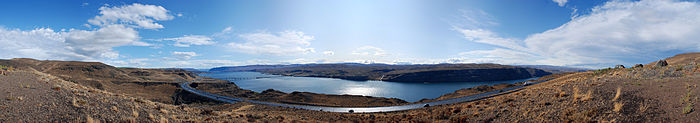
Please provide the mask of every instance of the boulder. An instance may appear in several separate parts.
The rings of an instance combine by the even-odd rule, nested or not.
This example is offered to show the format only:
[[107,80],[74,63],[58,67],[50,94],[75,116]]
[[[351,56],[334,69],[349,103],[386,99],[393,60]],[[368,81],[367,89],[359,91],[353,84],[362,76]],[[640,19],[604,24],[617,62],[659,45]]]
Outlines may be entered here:
[[619,64],[615,66],[615,69],[621,68],[625,68],[624,65],[619,65]]
[[654,65],[657,67],[661,67],[666,66],[669,64],[664,60],[661,60],[657,61],[658,62]]
[[641,64],[637,64],[632,67],[634,68],[642,68],[644,66]]

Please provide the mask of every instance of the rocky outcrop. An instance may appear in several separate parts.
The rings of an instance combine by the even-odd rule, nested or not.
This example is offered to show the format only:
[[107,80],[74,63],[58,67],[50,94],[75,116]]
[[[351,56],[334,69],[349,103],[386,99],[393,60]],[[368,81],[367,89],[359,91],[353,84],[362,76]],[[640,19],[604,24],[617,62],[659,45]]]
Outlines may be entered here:
[[660,60],[656,62],[655,66],[658,67],[663,67],[668,65],[669,64],[665,61],[667,60]]
[[622,65],[619,64],[615,66],[615,69],[626,68],[624,67],[626,66]]
[[636,64],[632,67],[635,68],[643,68],[643,65],[641,64]]

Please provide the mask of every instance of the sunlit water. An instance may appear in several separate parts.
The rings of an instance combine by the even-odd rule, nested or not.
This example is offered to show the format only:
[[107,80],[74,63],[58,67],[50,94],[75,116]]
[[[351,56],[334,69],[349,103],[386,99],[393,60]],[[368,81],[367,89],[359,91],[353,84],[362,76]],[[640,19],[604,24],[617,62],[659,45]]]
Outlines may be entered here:
[[232,81],[241,88],[261,92],[268,89],[273,89],[289,93],[296,91],[305,92],[309,92],[327,94],[344,94],[397,98],[412,102],[418,101],[422,99],[429,99],[436,98],[444,94],[453,92],[463,88],[469,88],[481,85],[492,85],[504,83],[514,83],[529,80],[534,78],[506,81],[478,82],[460,82],[438,83],[410,83],[398,82],[376,81],[354,81],[330,78],[308,77],[298,77],[282,76],[262,74],[257,72],[219,72],[215,73],[200,74],[200,76],[204,76]]

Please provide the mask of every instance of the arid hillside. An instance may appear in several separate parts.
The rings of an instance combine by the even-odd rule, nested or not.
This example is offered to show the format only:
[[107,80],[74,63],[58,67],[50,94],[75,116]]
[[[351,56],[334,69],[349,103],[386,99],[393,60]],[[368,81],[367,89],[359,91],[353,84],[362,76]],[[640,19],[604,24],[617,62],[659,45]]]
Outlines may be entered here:
[[197,76],[193,73],[178,69],[149,69],[127,68],[118,68],[101,63],[95,62],[59,61],[45,61],[30,59],[12,59],[10,60],[0,60],[0,65],[12,66],[20,70],[30,70],[48,74],[67,81],[73,82],[78,84],[103,90],[110,92],[145,98],[150,100],[172,104],[185,102],[175,102],[181,92],[178,90],[177,83],[189,80],[194,80]]

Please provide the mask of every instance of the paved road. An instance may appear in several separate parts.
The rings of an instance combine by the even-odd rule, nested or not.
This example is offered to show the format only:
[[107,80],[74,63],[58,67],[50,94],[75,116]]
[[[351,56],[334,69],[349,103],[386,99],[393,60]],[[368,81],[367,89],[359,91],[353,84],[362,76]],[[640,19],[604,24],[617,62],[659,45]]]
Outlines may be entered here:
[[[474,95],[451,99],[437,101],[425,103],[421,103],[404,105],[393,106],[373,107],[332,107],[310,106],[298,105],[284,104],[251,100],[224,96],[197,90],[189,86],[193,82],[200,81],[198,78],[197,80],[180,83],[181,88],[192,93],[210,98],[216,100],[224,102],[233,103],[240,102],[242,101],[260,104],[275,106],[304,109],[310,110],[331,112],[350,113],[363,113],[384,112],[388,112],[408,110],[422,108],[426,106],[432,106],[464,102],[468,102],[475,101],[492,97],[505,94],[512,93],[520,90],[526,85],[521,85],[514,87]],[[537,84],[552,79],[542,80],[544,81],[535,82],[532,84]]]

